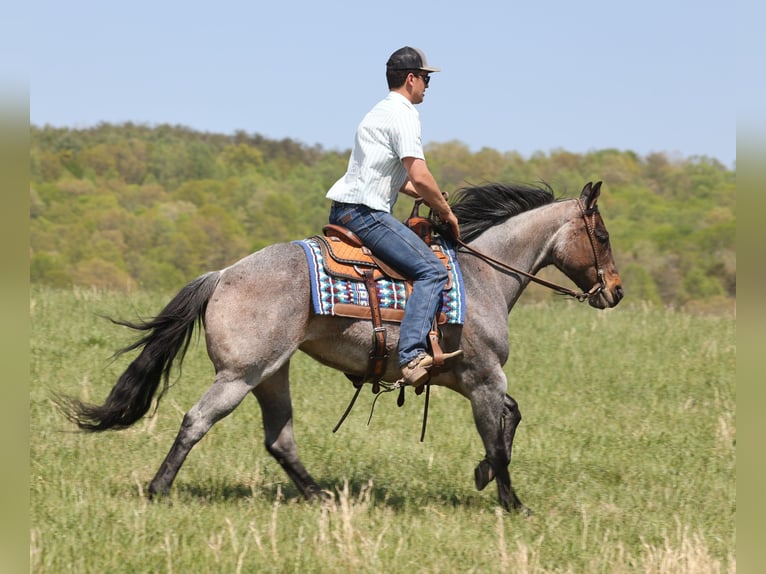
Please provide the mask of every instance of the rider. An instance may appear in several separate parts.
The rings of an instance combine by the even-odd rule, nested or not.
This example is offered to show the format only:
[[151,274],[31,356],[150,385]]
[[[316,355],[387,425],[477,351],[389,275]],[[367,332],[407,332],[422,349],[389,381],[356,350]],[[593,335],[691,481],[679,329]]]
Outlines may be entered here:
[[[444,266],[421,238],[391,214],[399,192],[424,201],[452,231],[455,237],[459,237],[459,223],[426,164],[422,145],[419,115],[414,105],[422,102],[432,74],[440,69],[428,66],[425,55],[421,50],[407,46],[395,51],[387,61],[386,74],[389,90],[388,95],[371,109],[358,126],[354,145],[345,175],[332,186],[326,197],[333,200],[329,218],[330,223],[341,225],[356,233],[375,256],[400,271],[413,280],[413,290],[406,303],[399,339],[399,363],[405,383],[417,386],[425,382],[434,358],[427,353],[427,340],[448,276]],[[460,355],[462,350],[444,354],[445,359]]]

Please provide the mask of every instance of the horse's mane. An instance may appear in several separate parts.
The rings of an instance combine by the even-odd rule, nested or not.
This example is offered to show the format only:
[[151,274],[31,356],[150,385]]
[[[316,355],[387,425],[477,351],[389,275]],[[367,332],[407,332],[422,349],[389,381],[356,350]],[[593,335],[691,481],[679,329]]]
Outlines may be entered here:
[[495,226],[512,217],[521,213],[556,201],[553,191],[548,184],[541,181],[541,185],[491,183],[480,186],[465,187],[458,189],[452,197],[453,201],[451,207],[460,222],[461,237],[467,244],[489,228]]

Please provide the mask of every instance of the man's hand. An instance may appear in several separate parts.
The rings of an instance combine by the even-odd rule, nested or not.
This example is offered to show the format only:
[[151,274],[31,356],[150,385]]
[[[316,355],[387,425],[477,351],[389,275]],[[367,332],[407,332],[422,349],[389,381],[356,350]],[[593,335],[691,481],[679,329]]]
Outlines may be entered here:
[[440,219],[449,226],[455,239],[460,239],[460,231],[459,222],[457,218],[449,207],[447,212],[443,214],[436,214]]
[[441,220],[449,226],[456,238],[460,237],[459,223],[447,202],[447,194],[441,191],[423,159],[408,157],[404,157],[402,161],[408,174],[408,181],[401,189],[407,191],[411,186],[417,194],[437,215]]

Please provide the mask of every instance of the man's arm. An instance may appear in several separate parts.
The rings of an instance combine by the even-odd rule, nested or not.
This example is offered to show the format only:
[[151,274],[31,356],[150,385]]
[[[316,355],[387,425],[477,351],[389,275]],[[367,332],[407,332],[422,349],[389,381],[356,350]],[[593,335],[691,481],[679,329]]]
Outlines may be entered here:
[[421,199],[414,186],[408,178],[404,185],[400,188],[399,192],[404,194],[417,200]]
[[435,212],[437,216],[451,228],[456,238],[460,238],[459,222],[441,192],[434,178],[423,159],[411,157],[406,157],[401,159],[408,174],[408,180],[400,191],[413,197],[420,198]]

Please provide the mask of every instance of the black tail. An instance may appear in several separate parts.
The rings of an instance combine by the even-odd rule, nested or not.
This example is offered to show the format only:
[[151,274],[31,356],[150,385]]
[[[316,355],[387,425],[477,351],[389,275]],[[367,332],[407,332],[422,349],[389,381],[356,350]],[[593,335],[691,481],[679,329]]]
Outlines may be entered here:
[[55,399],[63,413],[81,429],[91,431],[126,428],[133,424],[147,413],[162,378],[164,383],[157,400],[168,390],[170,372],[176,357],[181,364],[188,347],[196,324],[202,321],[209,300],[218,284],[220,276],[219,272],[211,272],[197,278],[184,287],[166,306],[158,316],[151,320],[136,323],[112,320],[117,324],[148,333],[136,342],[117,352],[115,356],[137,349],[143,350],[119,378],[103,405],[87,404],[71,397],[60,396]]

